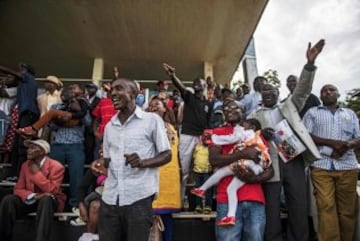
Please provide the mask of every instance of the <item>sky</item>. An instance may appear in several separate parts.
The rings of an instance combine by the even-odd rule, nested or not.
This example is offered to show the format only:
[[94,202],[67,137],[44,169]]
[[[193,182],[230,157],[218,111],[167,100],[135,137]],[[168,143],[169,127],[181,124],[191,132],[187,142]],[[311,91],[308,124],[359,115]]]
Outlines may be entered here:
[[290,74],[300,75],[301,69],[306,62],[306,58],[305,54],[308,42],[315,44],[319,39],[324,38],[326,42],[325,47],[318,57],[316,64],[318,66],[313,87],[313,94],[319,95],[321,87],[325,84],[333,84],[338,87],[342,98],[344,98],[347,92],[354,88],[360,88],[360,0],[270,0],[261,18],[254,35],[258,69],[259,74],[263,74],[266,70],[271,69],[277,70],[282,84],[280,91],[282,97],[287,96],[288,92],[285,82],[287,76]]

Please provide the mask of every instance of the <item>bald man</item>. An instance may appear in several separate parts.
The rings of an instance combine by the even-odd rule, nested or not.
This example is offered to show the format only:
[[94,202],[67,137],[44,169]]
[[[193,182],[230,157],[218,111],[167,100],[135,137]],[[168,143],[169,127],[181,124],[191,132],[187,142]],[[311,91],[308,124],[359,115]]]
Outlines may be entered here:
[[349,240],[353,240],[355,227],[356,195],[356,188],[358,168],[356,158],[354,152],[354,148],[360,147],[360,138],[359,121],[355,113],[351,109],[340,107],[338,103],[339,93],[336,86],[329,84],[323,86],[320,92],[320,99],[324,105],[311,108],[305,115],[303,119],[305,125],[318,148],[322,158],[314,162],[311,166],[311,176],[314,188],[314,193],[316,202],[319,221],[318,232],[318,240],[322,241],[335,240],[333,241]]

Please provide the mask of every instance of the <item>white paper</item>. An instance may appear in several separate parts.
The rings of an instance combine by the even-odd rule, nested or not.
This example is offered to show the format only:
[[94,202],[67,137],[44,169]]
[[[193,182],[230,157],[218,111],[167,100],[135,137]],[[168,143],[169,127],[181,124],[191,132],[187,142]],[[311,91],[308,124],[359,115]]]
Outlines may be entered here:
[[302,142],[300,140],[295,134],[291,128],[286,120],[284,119],[275,126],[275,132],[274,136],[273,141],[275,145],[276,146],[280,156],[285,163],[291,160],[306,150],[306,148]]

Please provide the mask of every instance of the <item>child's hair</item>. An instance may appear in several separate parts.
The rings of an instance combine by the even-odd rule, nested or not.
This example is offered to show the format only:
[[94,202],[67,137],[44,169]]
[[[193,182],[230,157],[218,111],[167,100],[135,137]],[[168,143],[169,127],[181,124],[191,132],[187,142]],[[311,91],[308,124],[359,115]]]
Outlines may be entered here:
[[247,119],[243,122],[246,122],[251,125],[255,128],[255,131],[261,130],[261,126],[260,122],[256,119],[252,118],[248,119]]

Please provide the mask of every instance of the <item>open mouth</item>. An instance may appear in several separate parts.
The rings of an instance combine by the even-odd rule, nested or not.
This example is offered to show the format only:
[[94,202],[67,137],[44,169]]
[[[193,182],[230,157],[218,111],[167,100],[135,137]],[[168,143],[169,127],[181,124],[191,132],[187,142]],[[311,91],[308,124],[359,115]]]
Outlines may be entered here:
[[116,98],[112,98],[112,101],[114,105],[115,105],[119,104],[120,100],[121,99]]

